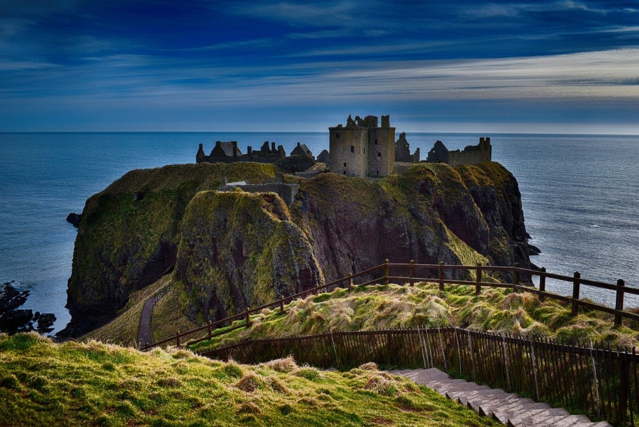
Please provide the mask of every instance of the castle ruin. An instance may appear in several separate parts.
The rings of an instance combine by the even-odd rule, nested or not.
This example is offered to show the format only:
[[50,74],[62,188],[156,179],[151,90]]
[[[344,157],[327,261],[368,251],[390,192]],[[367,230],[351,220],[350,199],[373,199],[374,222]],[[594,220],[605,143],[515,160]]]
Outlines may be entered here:
[[237,141],[224,142],[216,140],[216,144],[208,157],[203,150],[203,144],[199,144],[199,148],[196,157],[196,162],[200,163],[204,162],[213,163],[253,162],[264,163],[273,163],[278,160],[286,157],[286,152],[281,144],[276,149],[275,142],[271,142],[270,147],[268,141],[265,141],[260,150],[253,150],[251,146],[247,146],[247,153],[245,156],[237,146]]
[[357,116],[354,121],[349,114],[346,126],[340,125],[329,128],[330,168],[332,172],[341,173],[347,176],[359,177],[374,176],[387,176],[393,172],[395,161],[395,128],[390,126],[390,116],[382,116],[380,128],[377,116],[368,116],[363,119]]
[[463,164],[469,164],[473,165],[483,162],[490,162],[492,157],[492,147],[490,141],[490,137],[481,137],[478,145],[474,146],[466,146],[463,151],[457,150],[449,151],[443,143],[438,140],[428,154],[427,162],[440,163],[446,163],[453,167]]
[[395,143],[395,162],[403,162],[416,163],[420,161],[420,151],[419,146],[411,156],[410,149],[410,145],[406,138],[406,132],[401,132],[399,139]]

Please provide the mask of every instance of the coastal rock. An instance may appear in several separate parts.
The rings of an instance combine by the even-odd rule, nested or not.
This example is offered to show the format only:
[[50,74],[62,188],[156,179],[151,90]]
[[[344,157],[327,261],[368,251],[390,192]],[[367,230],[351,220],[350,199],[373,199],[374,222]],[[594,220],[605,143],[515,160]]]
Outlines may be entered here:
[[[54,314],[46,313],[42,314],[36,311],[35,316],[32,310],[28,309],[17,309],[26,302],[29,295],[29,291],[19,291],[9,282],[3,284],[0,290],[0,332],[12,334],[19,332],[26,332],[36,330],[41,333],[51,332],[56,318]],[[34,327],[34,322],[37,322],[37,327]]]
[[66,221],[68,222],[74,226],[74,227],[78,228],[79,224],[81,220],[82,214],[72,213],[71,213],[67,216]]
[[175,165],[157,169],[132,171],[87,201],[75,246],[72,276],[69,280],[68,305],[73,319],[64,334],[77,336],[112,318],[126,303],[131,292],[145,287],[175,267],[174,278],[183,290],[182,308],[191,318],[200,321],[217,319],[234,313],[379,264],[385,261],[426,263],[511,265],[517,261],[523,267],[531,267],[518,182],[502,165],[490,162],[473,166],[420,163],[382,179],[350,178],[334,173],[323,173],[309,179],[284,174],[284,182],[301,185],[291,207],[285,207],[278,195],[242,193],[239,189],[224,193],[215,192],[226,176],[230,182],[245,180],[255,183],[274,182],[278,170],[274,165],[245,162],[232,164]]
[[[530,266],[527,253],[519,249],[527,243],[519,238],[524,223],[516,180],[503,166],[492,162],[485,171],[481,166],[453,168],[444,164],[417,164],[400,175],[393,175],[381,180],[345,177],[334,173],[321,175],[313,179],[299,182],[301,186],[297,201],[291,208],[294,220],[310,236],[315,256],[319,260],[327,282],[381,263],[385,259],[402,263],[412,259],[419,263],[476,264],[511,265],[517,261],[523,266]],[[470,182],[470,189],[464,177],[471,171],[482,176],[482,183]],[[447,272],[453,276],[459,273]]]
[[79,336],[113,319],[119,309],[125,305],[131,292],[141,289],[157,280],[172,269],[176,262],[180,235],[180,223],[187,205],[196,193],[203,190],[217,190],[222,184],[225,176],[230,182],[248,180],[252,183],[273,182],[278,169],[270,164],[247,163],[213,164],[208,163],[166,166],[161,168],[130,171],[101,192],[89,198],[85,205],[74,248],[72,273],[68,282],[67,305],[72,318],[67,328],[57,335],[67,337]]
[[274,193],[256,194],[240,191],[224,192],[209,191],[197,193],[188,205],[182,223],[182,232],[176,268],[176,278],[190,298],[183,308],[193,318],[203,315],[207,321],[223,318],[251,307],[255,307],[324,283],[322,272],[305,235],[291,220],[286,204]]

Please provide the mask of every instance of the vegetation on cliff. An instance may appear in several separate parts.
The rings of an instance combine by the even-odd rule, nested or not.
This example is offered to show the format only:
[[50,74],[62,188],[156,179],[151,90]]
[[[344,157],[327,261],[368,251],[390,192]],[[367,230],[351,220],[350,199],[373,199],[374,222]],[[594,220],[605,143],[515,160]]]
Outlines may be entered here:
[[277,425],[334,425],[347,426],[370,425],[410,425],[493,426],[495,422],[404,378],[377,371],[372,363],[344,373],[320,371],[310,367],[300,367],[291,359],[282,359],[255,366],[209,360],[183,350],[155,350],[149,353],[97,342],[56,344],[34,333],[11,336],[0,334],[0,425],[206,425],[229,426],[240,424],[260,426]]
[[182,221],[182,230],[175,276],[175,284],[182,289],[188,297],[183,303],[182,310],[194,319],[207,320],[223,318],[252,306],[258,306],[324,283],[322,272],[305,235],[291,220],[287,207],[275,193],[248,193],[237,189],[231,192],[201,191],[192,198]]
[[112,318],[127,302],[132,292],[144,288],[175,268],[172,280],[178,291],[181,308],[191,321],[200,323],[225,317],[239,311],[372,266],[386,259],[401,263],[413,259],[419,263],[476,264],[529,265],[520,196],[515,178],[498,163],[453,168],[444,164],[417,164],[400,173],[379,179],[345,177],[334,173],[321,174],[309,180],[284,174],[285,182],[300,184],[300,190],[289,208],[276,194],[215,193],[225,175],[230,180],[247,179],[253,183],[275,181],[276,166],[252,163],[175,165],[158,169],[133,171],[88,200],[80,222],[68,295],[68,303],[72,316],[71,335],[78,335],[79,327],[97,317]]
[[173,165],[155,169],[131,171],[102,191],[87,200],[78,229],[74,252],[72,273],[68,288],[68,305],[72,318],[69,333],[74,336],[83,331],[84,327],[97,319],[98,325],[105,318],[112,318],[127,302],[131,292],[145,287],[162,277],[176,262],[180,232],[180,223],[189,202],[198,191],[220,188],[225,176],[230,181],[249,180],[254,183],[273,181],[277,170],[272,164],[238,163],[231,165],[221,164]]
[[498,288],[483,288],[481,294],[477,296],[473,287],[453,285],[440,292],[436,284],[420,283],[414,286],[384,285],[356,287],[352,290],[339,288],[329,293],[322,294],[295,301],[285,307],[284,315],[278,310],[266,310],[251,318],[252,325],[247,329],[241,328],[194,346],[193,350],[203,350],[237,342],[243,339],[305,335],[322,333],[332,330],[367,330],[412,327],[459,327],[474,330],[517,334],[527,336],[550,337],[568,340],[604,341],[623,346],[639,345],[636,322],[626,322],[626,327],[613,328],[613,315],[593,310],[582,310],[580,315],[572,317],[570,305],[556,300],[548,299],[542,302],[535,294],[527,292],[518,293]]

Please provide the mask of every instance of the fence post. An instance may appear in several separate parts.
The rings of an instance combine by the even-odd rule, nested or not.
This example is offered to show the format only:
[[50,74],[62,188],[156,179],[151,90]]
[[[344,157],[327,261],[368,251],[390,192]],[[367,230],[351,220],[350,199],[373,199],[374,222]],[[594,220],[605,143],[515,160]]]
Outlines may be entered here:
[[414,273],[414,260],[411,259],[410,262],[409,273],[410,281],[410,285],[411,287],[414,286],[414,279],[413,281]]
[[481,293],[481,277],[482,275],[481,264],[477,263],[476,280],[476,288],[475,292],[477,296],[478,295]]
[[578,314],[578,305],[577,301],[579,300],[580,288],[580,275],[579,271],[574,273],[573,288],[573,294],[572,299],[573,297],[572,306],[572,315],[575,316]]
[[[623,311],[624,299],[624,292],[623,288],[625,284],[624,280],[620,279],[617,282],[618,287],[616,297],[616,303],[615,310]],[[615,320],[614,322],[615,326],[620,326],[622,323],[622,314],[615,314]]]
[[444,276],[444,263],[445,262],[441,261],[439,263],[439,290],[442,291],[444,290],[444,282],[443,284]]
[[280,300],[280,313],[284,313],[284,298],[283,298],[281,299]]
[[180,333],[178,330],[176,333],[176,337],[177,347],[179,348],[181,344],[180,341]]
[[349,273],[348,278],[348,288],[351,289],[353,288],[352,273]]
[[620,364],[620,399],[618,411],[619,417],[618,421],[620,425],[625,425],[627,414],[628,403],[632,405],[630,401],[629,379],[630,375],[629,363],[627,349],[622,352],[619,348]]
[[210,341],[212,337],[212,324],[209,320],[208,325],[208,340]]
[[246,328],[249,328],[250,324],[249,311],[248,308],[245,314],[246,324]]
[[[545,266],[540,269],[540,275],[539,290],[543,292],[545,292],[546,280],[546,275],[545,277],[546,270]],[[542,303],[545,299],[545,295],[544,294],[540,294],[539,298]]]
[[520,292],[519,291],[519,284],[520,280],[518,268],[519,268],[519,263],[515,263],[514,265],[513,272],[513,291],[516,293]]
[[389,269],[389,260],[387,259],[385,259],[384,266],[385,284],[386,285],[390,284],[389,283],[389,274],[390,276]]

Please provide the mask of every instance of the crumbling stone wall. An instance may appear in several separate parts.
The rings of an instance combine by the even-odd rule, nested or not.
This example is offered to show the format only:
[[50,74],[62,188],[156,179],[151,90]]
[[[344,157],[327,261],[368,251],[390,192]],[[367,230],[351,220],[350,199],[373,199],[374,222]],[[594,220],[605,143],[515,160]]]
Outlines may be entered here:
[[474,146],[466,146],[463,151],[457,150],[449,151],[441,141],[437,141],[432,149],[428,152],[427,162],[446,163],[452,166],[457,166],[463,164],[477,164],[483,162],[490,162],[492,159],[492,148],[489,137],[481,137],[478,145]]

